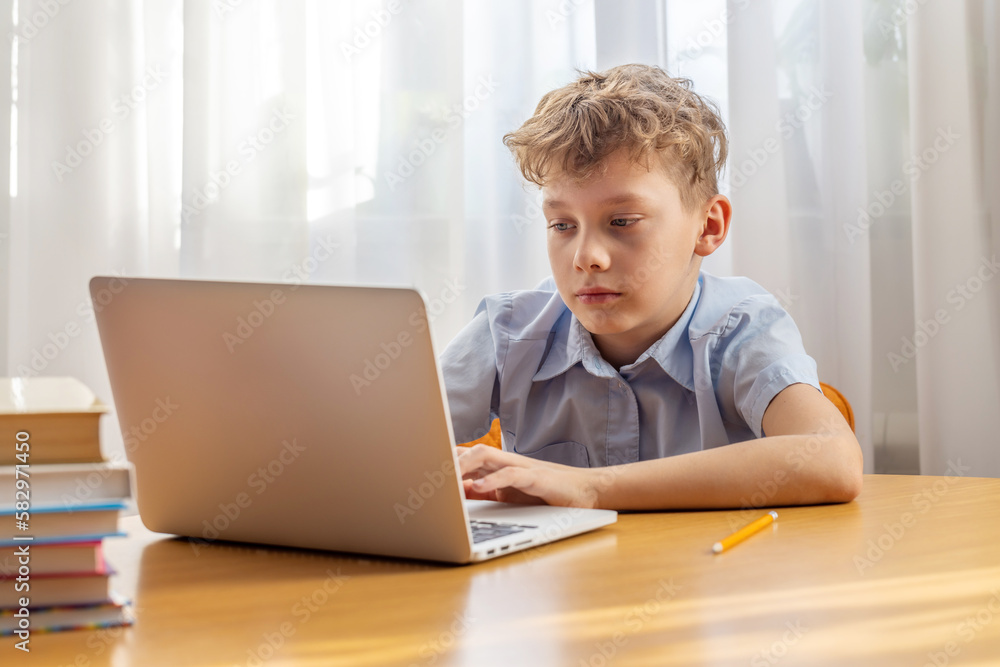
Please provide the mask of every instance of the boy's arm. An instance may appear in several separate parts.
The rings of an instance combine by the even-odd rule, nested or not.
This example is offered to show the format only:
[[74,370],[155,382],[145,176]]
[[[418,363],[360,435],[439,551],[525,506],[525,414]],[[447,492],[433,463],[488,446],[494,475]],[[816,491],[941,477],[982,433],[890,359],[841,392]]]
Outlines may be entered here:
[[498,380],[496,370],[496,354],[487,303],[484,298],[478,306],[473,318],[447,346],[438,359],[445,385],[449,409],[456,442],[463,443],[478,439],[489,432],[494,410],[494,405],[498,398]]
[[761,426],[766,437],[687,454],[605,468],[583,469],[557,465],[483,447],[460,453],[459,459],[468,497],[561,505],[621,509],[730,508],[848,502],[860,494],[862,482],[862,454],[856,437],[836,407],[811,385],[794,383],[777,394],[766,409]]

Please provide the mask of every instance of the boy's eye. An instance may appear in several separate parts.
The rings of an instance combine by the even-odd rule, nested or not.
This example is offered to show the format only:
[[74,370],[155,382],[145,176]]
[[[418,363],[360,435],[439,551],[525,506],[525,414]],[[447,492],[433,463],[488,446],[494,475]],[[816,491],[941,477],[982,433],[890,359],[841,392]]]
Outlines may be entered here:
[[638,219],[630,218],[616,218],[611,220],[611,224],[614,226],[625,227],[635,223]]
[[562,222],[555,222],[549,225],[549,229],[554,229],[557,231],[567,231],[570,226],[570,223]]

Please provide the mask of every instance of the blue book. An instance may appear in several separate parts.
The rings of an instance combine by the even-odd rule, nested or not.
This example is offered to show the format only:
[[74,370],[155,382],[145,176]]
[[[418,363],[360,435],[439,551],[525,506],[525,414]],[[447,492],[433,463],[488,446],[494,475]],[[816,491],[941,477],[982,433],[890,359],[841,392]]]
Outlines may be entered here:
[[128,506],[123,501],[82,503],[70,509],[58,506],[31,508],[25,511],[4,508],[0,510],[0,546],[5,546],[94,541],[107,537],[124,535],[117,529],[120,511]]

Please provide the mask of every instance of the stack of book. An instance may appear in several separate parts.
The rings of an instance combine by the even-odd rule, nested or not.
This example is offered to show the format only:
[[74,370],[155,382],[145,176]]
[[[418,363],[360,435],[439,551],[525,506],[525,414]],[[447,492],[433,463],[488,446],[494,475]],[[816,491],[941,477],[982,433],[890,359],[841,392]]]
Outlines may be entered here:
[[64,377],[39,377],[31,378],[0,378],[0,635],[25,635],[35,632],[129,624],[126,601],[112,591],[108,581],[113,572],[105,560],[102,545],[104,538],[123,535],[119,530],[119,515],[131,496],[131,475],[127,462],[110,463],[102,458],[98,422],[107,409],[91,390],[76,379]]

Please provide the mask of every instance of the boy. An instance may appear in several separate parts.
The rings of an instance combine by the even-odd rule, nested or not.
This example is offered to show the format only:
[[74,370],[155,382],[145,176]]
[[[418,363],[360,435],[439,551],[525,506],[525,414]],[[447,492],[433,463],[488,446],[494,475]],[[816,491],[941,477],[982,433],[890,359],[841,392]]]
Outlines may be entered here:
[[689,90],[690,81],[673,79],[657,67],[626,65],[600,73],[585,73],[577,81],[544,95],[531,119],[504,138],[526,179],[541,186],[552,277],[534,289],[483,298],[473,319],[448,346],[441,358],[456,440],[461,443],[483,435],[494,417],[499,417],[505,451],[482,445],[460,450],[459,461],[467,498],[617,509],[740,508],[764,492],[767,506],[851,501],[862,489],[862,455],[852,429],[819,389],[815,362],[804,352],[797,327],[772,296],[747,278],[719,278],[700,272],[701,259],[719,248],[730,228],[731,204],[717,189],[717,174],[727,158],[725,129],[714,106]]

